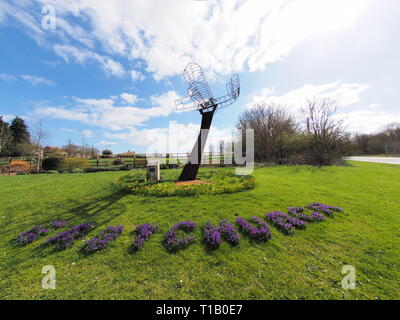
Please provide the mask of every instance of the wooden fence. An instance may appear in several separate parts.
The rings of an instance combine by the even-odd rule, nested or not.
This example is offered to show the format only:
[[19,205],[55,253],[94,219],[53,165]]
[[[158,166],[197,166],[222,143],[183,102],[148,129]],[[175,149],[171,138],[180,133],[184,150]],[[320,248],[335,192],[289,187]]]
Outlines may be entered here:
[[[0,158],[0,175],[12,175],[16,174],[20,172],[33,172],[36,170],[37,164],[36,159],[32,158],[20,157],[8,157],[4,158]],[[13,165],[16,161],[22,161],[28,164],[28,167],[23,166]]]
[[[168,154],[137,154],[136,157],[126,158],[119,158],[115,157],[111,158],[95,158],[87,159],[90,163],[90,167],[104,167],[116,165],[119,161],[123,165],[127,165],[129,169],[138,168],[145,168],[149,159],[158,159],[162,165],[176,164],[181,165],[185,164],[190,154],[184,153],[170,153]],[[29,166],[29,172],[37,172],[37,159],[29,157],[0,157],[0,175],[10,175],[19,173],[22,170],[17,167],[9,166],[14,161],[25,161]],[[228,163],[224,164],[227,156],[217,153],[204,153],[202,159],[202,166],[211,166],[230,165],[231,161],[227,161]],[[228,157],[232,157],[229,154]]]

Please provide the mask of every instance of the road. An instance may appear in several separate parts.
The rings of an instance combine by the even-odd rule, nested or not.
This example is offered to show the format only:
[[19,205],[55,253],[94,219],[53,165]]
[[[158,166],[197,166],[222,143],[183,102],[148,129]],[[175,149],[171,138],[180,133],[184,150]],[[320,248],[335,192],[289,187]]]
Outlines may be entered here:
[[379,163],[396,164],[400,165],[400,157],[349,157],[344,159],[347,159],[345,160],[360,161],[370,162]]

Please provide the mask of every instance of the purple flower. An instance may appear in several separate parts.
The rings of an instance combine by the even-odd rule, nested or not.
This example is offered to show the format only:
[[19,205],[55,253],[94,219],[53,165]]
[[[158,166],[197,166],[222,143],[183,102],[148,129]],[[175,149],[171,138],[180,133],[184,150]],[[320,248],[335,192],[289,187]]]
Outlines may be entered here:
[[202,229],[203,237],[203,241],[208,247],[212,248],[216,248],[220,245],[222,241],[221,234],[218,227],[211,225],[210,222],[206,222],[208,223],[205,223]]
[[311,212],[311,215],[314,221],[322,221],[326,219],[325,216],[324,216],[321,214],[317,212],[313,212],[315,211]]
[[325,220],[325,216],[324,216],[320,213],[313,211],[308,213],[308,209],[303,207],[289,207],[288,210],[290,216],[291,214],[291,216],[299,219],[306,222],[320,222],[324,220]]
[[[263,222],[263,221],[256,217],[252,217],[247,220],[239,216],[236,220],[236,224],[239,226],[239,230],[242,232],[252,240],[259,241],[264,241],[268,240],[271,236],[271,232],[267,223]],[[250,222],[251,222],[257,225],[257,227],[256,227],[249,223]]]
[[49,227],[53,229],[59,229],[65,227],[67,224],[67,222],[63,220],[54,220],[49,223]]
[[288,216],[287,218],[287,222],[291,224],[297,229],[302,229],[306,228],[306,222],[300,219],[293,217]]
[[302,229],[306,227],[306,222],[297,218],[291,217],[287,214],[284,213],[280,211],[273,211],[275,212],[270,212],[265,215],[265,217],[268,221],[272,223],[283,232],[287,234],[293,232],[295,228],[300,229]]
[[237,232],[234,226],[227,221],[228,220],[222,220],[219,227],[218,226],[219,232],[220,232],[223,239],[228,242],[232,245],[237,245],[239,242],[240,236]]
[[333,213],[336,212],[343,212],[343,209],[339,208],[340,207],[335,207],[318,202],[315,202],[308,205],[307,204],[307,208],[316,211],[321,212],[328,216],[333,216]]
[[240,237],[237,233],[235,227],[226,220],[222,220],[219,226],[214,226],[209,222],[205,223],[202,229],[203,242],[209,247],[214,249],[218,247],[222,243],[223,239],[232,245],[237,245],[239,241]]
[[20,233],[15,240],[16,243],[21,246],[29,244],[33,242],[39,238],[45,235],[49,232],[49,230],[44,228],[43,227],[38,225],[25,232]]
[[136,237],[133,242],[131,248],[133,251],[137,251],[143,247],[144,242],[150,238],[150,236],[158,231],[158,226],[153,225],[149,223],[148,223],[137,226],[134,230],[134,234],[136,234]]
[[86,234],[90,232],[90,230],[94,227],[94,223],[83,223],[85,224],[80,224],[70,229],[70,230],[58,233],[53,237],[48,239],[45,243],[50,244],[55,244],[58,250],[62,250],[71,247],[76,239],[81,238]]
[[302,207],[289,207],[288,210],[289,213],[295,215],[295,214],[299,214],[305,212],[306,210],[306,208]]
[[193,222],[189,221],[184,221],[174,225],[165,235],[165,245],[167,250],[170,251],[177,251],[185,248],[189,246],[194,242],[195,238],[194,236],[190,236],[182,238],[177,238],[177,233],[180,229],[181,230],[185,232],[189,232],[193,231],[196,226],[197,225]]
[[86,253],[91,253],[99,251],[105,248],[110,242],[114,241],[120,236],[124,229],[124,226],[120,225],[121,226],[108,226],[103,230],[99,232],[99,236],[98,236],[86,241],[85,242],[84,246],[82,247],[82,251]]

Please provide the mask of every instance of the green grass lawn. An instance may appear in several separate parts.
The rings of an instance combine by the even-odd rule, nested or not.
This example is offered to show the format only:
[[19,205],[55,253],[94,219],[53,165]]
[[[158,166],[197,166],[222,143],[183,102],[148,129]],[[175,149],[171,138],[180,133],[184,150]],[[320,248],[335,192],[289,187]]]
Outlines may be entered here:
[[[110,183],[124,172],[0,177],[0,225],[1,229],[0,248],[0,299],[7,299],[400,299],[400,166],[370,163],[350,162],[348,166],[338,166],[318,168],[303,166],[278,166],[258,168],[254,173],[258,184],[255,189],[239,193],[210,196],[158,198],[113,193]],[[201,224],[209,220],[217,224],[224,217],[233,222],[237,216],[249,217],[254,215],[261,218],[266,211],[283,210],[292,205],[304,205],[315,200],[346,209],[344,213],[338,213],[324,222],[310,225],[288,237],[272,227],[272,238],[267,243],[255,244],[242,237],[239,247],[232,247],[225,243],[216,251],[208,252],[200,242],[200,227],[196,229],[197,242],[187,249],[173,254],[167,252],[161,244],[164,234],[174,223],[184,220],[191,220]],[[124,224],[126,231],[104,251],[85,257],[78,253],[83,241],[79,239],[72,248],[59,252],[44,251],[39,245],[51,235],[20,249],[9,243],[17,234],[34,226],[55,219],[66,219],[72,225],[84,222],[96,222],[99,227],[87,236],[94,236],[106,225]],[[130,232],[134,226],[146,222],[160,224],[162,233],[154,235],[137,254],[127,252],[133,238]],[[342,267],[348,264],[356,266],[357,286],[355,290],[345,290],[341,288]],[[54,291],[41,289],[42,269],[44,265],[53,265],[57,272],[57,287]]]

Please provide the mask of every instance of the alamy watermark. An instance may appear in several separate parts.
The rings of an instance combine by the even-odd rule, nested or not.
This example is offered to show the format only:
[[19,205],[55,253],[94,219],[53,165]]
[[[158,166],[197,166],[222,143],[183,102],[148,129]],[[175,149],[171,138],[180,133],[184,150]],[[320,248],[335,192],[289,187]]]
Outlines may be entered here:
[[[248,175],[252,173],[254,168],[254,129],[237,130],[235,137],[230,140],[219,140],[218,142],[222,148],[217,147],[218,151],[213,154],[208,153],[205,145],[209,133],[209,129],[202,129],[201,133],[197,139],[193,141],[192,138],[187,137],[187,132],[180,131],[180,126],[174,121],[170,121],[166,139],[161,142],[155,141],[149,145],[146,151],[146,156],[147,160],[152,160],[156,159],[162,162],[168,162],[170,165],[189,162],[193,164],[199,164],[199,162],[206,165],[211,164],[232,165],[236,166],[236,175]],[[191,146],[194,141],[196,142],[193,148]],[[211,146],[214,141],[208,141]],[[192,148],[190,153],[188,148]],[[185,152],[180,152],[183,148]],[[163,150],[162,154],[159,150]],[[203,156],[199,156],[200,152]]]
[[342,269],[342,274],[346,274],[343,278],[341,284],[342,288],[346,290],[352,289],[351,290],[357,289],[356,288],[356,270],[354,266],[350,265],[344,265]]
[[45,290],[52,289],[56,289],[56,270],[54,266],[50,265],[47,265],[42,268],[42,274],[47,274],[43,277],[42,282],[42,288]]
[[45,5],[42,9],[42,13],[44,16],[42,19],[41,24],[43,29],[46,30],[55,30],[57,27],[56,14],[56,10],[54,6],[50,5]]

